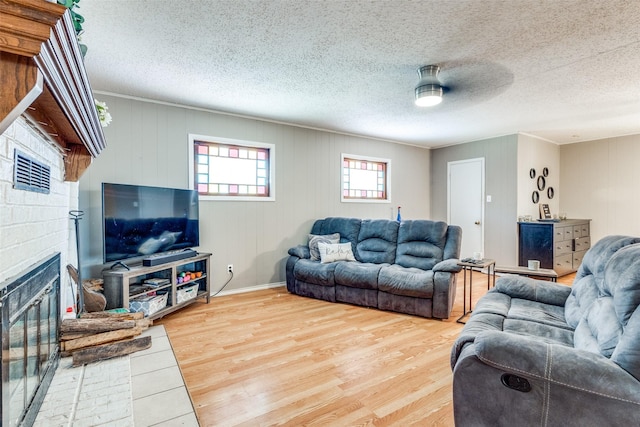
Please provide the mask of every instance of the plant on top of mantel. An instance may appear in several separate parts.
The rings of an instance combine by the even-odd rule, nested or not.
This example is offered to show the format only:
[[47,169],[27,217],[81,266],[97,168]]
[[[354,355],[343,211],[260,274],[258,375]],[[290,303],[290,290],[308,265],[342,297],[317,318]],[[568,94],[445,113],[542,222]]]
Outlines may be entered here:
[[[82,34],[84,30],[82,26],[85,20],[83,16],[76,12],[74,9],[79,8],[78,4],[81,0],[57,0],[57,3],[62,5],[68,8],[72,19],[82,57],[84,58],[87,52],[88,48],[85,44],[80,43]],[[94,98],[94,100],[100,122],[102,127],[107,127],[110,123],[112,119],[105,102],[101,102]]]
[[84,23],[84,17],[73,10],[79,8],[78,4],[81,0],[57,0],[57,3],[62,5],[68,8],[70,12],[71,17],[74,27],[78,41],[79,46],[83,59],[86,54],[88,49],[86,45],[80,43],[81,35],[83,32],[82,24]]

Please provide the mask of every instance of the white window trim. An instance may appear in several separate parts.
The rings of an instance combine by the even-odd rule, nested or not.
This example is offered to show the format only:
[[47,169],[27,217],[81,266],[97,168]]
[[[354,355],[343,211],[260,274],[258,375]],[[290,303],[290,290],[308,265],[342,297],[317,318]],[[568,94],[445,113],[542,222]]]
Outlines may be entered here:
[[[340,176],[340,192],[341,202],[346,203],[378,203],[387,204],[391,203],[391,159],[379,158],[345,153],[341,153],[340,170],[339,168]],[[386,200],[374,199],[352,199],[344,197],[344,181],[343,166],[345,158],[368,161],[386,163],[387,167],[386,186]]]
[[269,148],[269,197],[257,196],[227,196],[199,195],[199,200],[232,201],[251,201],[255,202],[272,201],[276,201],[275,190],[276,192],[275,177],[275,145],[267,143],[226,138],[194,134],[188,134],[189,165],[189,189],[195,189],[195,174],[194,165],[195,161],[194,154],[194,145],[195,141],[199,141],[248,147]]

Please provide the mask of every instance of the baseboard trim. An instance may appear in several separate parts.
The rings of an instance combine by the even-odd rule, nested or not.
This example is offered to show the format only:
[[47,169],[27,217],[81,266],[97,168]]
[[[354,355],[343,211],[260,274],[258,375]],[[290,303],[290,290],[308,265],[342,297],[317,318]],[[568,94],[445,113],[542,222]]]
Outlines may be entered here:
[[227,296],[228,295],[238,294],[263,290],[274,288],[282,287],[286,287],[286,282],[278,282],[274,283],[245,287],[237,289],[224,290],[219,293],[215,297]]

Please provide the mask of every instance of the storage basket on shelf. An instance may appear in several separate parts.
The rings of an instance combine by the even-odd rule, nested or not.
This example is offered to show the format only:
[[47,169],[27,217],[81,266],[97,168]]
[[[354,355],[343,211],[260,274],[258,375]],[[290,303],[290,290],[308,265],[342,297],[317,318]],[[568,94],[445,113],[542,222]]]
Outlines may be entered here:
[[162,294],[145,296],[131,300],[129,304],[129,308],[131,312],[143,312],[146,316],[150,316],[162,309],[166,307],[169,293],[164,293]]
[[199,285],[197,283],[190,286],[186,286],[182,288],[176,290],[176,300],[177,300],[176,304],[180,304],[186,301],[188,301],[196,297],[198,292]]

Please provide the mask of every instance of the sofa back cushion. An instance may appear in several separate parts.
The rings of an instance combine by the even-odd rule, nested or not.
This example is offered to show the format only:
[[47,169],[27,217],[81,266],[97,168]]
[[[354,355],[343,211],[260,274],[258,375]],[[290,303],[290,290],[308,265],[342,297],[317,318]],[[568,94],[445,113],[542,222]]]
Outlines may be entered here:
[[604,279],[604,273],[607,263],[616,252],[622,248],[640,242],[640,238],[627,236],[613,235],[603,238],[587,251],[578,270],[573,284],[571,293],[565,305],[565,318],[567,322],[572,328],[576,328],[579,322],[591,305],[599,296],[604,294],[606,286]]
[[610,257],[603,272],[603,279],[598,287],[598,297],[589,307],[580,320],[574,334],[574,347],[600,354],[611,359],[636,378],[640,379],[640,244],[632,244],[619,249]]
[[374,263],[379,264],[386,263],[393,264],[395,260],[399,223],[395,221],[383,219],[362,219],[355,255],[357,260],[366,263]]
[[415,267],[424,270],[431,270],[435,264],[443,260],[443,256],[447,238],[447,226],[446,222],[425,220],[408,220],[400,223],[398,234],[398,239],[395,263],[404,267]]
[[352,250],[355,255],[356,251],[356,246],[360,229],[361,219],[356,218],[328,217],[328,218],[316,220],[313,225],[310,234],[323,235],[328,235],[336,233],[340,233],[340,243],[350,242],[352,245]]

